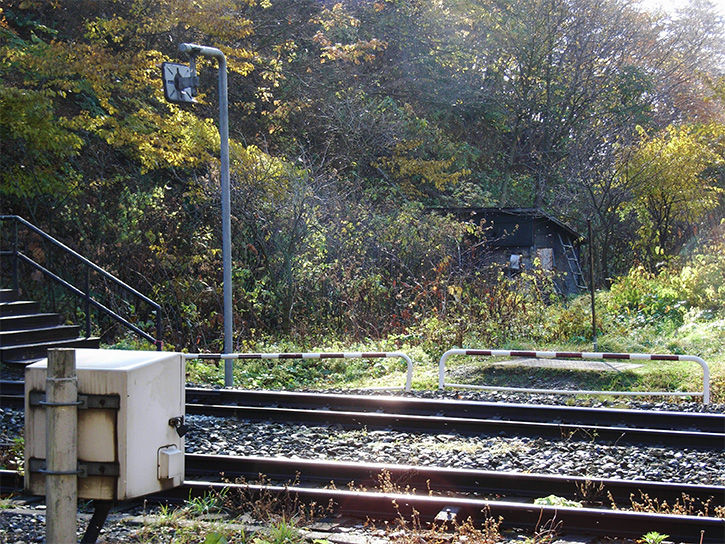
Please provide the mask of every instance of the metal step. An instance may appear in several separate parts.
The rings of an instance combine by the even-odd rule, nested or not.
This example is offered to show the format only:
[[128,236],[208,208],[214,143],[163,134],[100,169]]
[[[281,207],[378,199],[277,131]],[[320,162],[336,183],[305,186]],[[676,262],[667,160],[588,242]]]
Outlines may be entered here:
[[76,325],[55,325],[57,326],[30,329],[26,329],[7,331],[0,331],[0,346],[9,346],[71,339],[79,337],[80,326]]
[[26,359],[22,359],[8,360],[2,361],[4,365],[9,365],[26,366],[33,363],[38,362],[44,359],[44,357],[36,357],[38,358]]
[[7,331],[20,330],[49,327],[55,326],[61,324],[61,316],[57,313],[37,313],[33,314],[18,315],[4,316],[0,316],[0,331]]
[[16,300],[17,301],[0,302],[0,316],[21,315],[27,315],[37,313],[39,312],[39,303],[34,301]]
[[98,348],[100,345],[100,338],[96,337],[88,338],[76,338],[72,339],[55,341],[26,344],[14,346],[6,346],[0,347],[0,361],[7,364],[19,364],[25,366],[34,359],[47,357],[47,349],[52,348]]
[[17,300],[18,293],[13,289],[0,289],[0,302],[9,302]]

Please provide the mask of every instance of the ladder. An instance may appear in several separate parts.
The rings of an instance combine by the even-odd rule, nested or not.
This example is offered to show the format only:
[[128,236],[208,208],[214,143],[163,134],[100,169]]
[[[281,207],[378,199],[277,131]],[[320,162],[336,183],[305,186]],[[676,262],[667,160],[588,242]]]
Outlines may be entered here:
[[585,290],[587,287],[576,252],[572,244],[565,242],[560,233],[557,233],[561,245],[568,263],[569,269],[578,289]]

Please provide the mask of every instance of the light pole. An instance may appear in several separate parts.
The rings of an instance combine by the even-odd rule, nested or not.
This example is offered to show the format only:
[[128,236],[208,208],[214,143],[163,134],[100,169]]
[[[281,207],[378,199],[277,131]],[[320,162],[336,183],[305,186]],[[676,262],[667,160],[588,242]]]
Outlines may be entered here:
[[[181,43],[178,51],[189,54],[191,66],[166,63],[162,66],[166,99],[177,102],[192,102],[198,82],[195,66],[195,59],[198,55],[215,58],[218,62],[219,118],[221,172],[222,253],[223,265],[223,288],[224,354],[231,354],[233,349],[232,292],[231,257],[230,181],[229,170],[228,115],[227,76],[226,60],[222,51],[216,48],[187,43]],[[225,359],[225,386],[233,386],[233,359]]]

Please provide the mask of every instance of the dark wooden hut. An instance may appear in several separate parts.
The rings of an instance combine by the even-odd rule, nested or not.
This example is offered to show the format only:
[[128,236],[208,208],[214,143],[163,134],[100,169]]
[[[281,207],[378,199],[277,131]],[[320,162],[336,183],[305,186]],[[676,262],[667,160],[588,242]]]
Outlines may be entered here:
[[586,287],[579,260],[579,245],[583,238],[580,234],[559,220],[538,209],[532,208],[433,208],[436,213],[450,214],[463,221],[469,221],[483,227],[483,251],[474,252],[469,260],[473,266],[482,266],[496,263],[503,267],[508,274],[515,274],[524,269],[533,267],[535,258],[539,259],[541,268],[556,272],[556,282],[558,290],[564,294],[578,293]]

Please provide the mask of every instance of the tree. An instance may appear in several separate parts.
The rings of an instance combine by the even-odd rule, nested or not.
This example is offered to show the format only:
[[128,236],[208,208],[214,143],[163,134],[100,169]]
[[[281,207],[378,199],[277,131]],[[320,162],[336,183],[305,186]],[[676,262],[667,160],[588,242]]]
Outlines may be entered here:
[[633,199],[623,207],[623,213],[634,211],[640,224],[636,246],[651,265],[675,253],[691,233],[694,226],[718,205],[718,199],[725,189],[721,184],[722,180],[713,177],[708,170],[723,164],[722,143],[725,139],[725,124],[712,124],[705,126],[670,126],[660,134],[644,140],[628,163],[622,177],[625,183],[633,186]]

